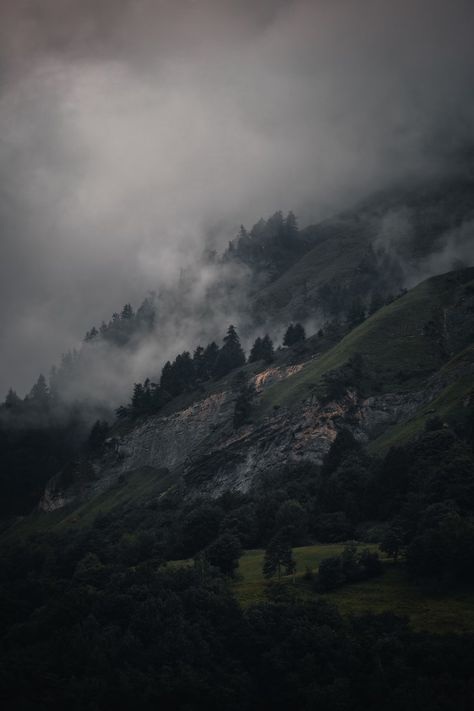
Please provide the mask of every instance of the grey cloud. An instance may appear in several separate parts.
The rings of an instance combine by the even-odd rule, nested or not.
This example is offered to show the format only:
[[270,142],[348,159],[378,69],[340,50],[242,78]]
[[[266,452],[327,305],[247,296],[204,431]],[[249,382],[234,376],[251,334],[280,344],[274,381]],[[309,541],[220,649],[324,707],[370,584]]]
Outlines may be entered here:
[[303,223],[318,219],[393,181],[439,172],[458,146],[473,138],[473,55],[471,33],[474,11],[471,2],[426,0],[395,3],[382,0],[245,1],[47,0],[35,4],[22,0],[3,0],[0,36],[0,172],[1,285],[3,308],[0,388],[5,391],[10,384],[22,391],[86,330],[128,301],[137,303],[149,290],[172,284],[180,268],[193,264],[210,234],[219,245],[225,244],[242,221],[249,224],[279,208],[295,210]]

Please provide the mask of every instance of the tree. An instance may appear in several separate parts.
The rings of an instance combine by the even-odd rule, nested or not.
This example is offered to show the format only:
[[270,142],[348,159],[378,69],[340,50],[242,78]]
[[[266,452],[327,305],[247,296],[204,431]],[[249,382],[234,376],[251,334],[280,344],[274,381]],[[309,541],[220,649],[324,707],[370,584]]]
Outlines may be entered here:
[[294,545],[303,544],[307,529],[307,516],[306,511],[302,505],[295,499],[288,499],[281,504],[276,514],[276,525],[279,530],[285,530],[291,543]]
[[213,341],[214,342],[209,343],[204,350],[203,357],[203,372],[205,379],[210,379],[215,373],[216,364],[219,354],[220,350],[217,344]]
[[120,316],[122,320],[129,320],[133,318],[134,314],[132,306],[130,304],[126,304],[123,308]]
[[10,388],[5,399],[5,406],[8,410],[13,411],[18,410],[22,402],[21,398],[17,394],[12,388]]
[[242,547],[238,538],[230,533],[224,533],[205,549],[205,557],[210,564],[218,568],[226,575],[234,575],[235,571],[238,567],[239,563],[239,559],[242,553]]
[[206,547],[217,538],[219,530],[219,526],[223,516],[222,510],[217,506],[210,504],[202,504],[191,511],[184,521],[183,528],[183,542],[185,547],[184,554],[190,556],[200,551]]
[[95,326],[91,328],[91,330],[87,332],[85,338],[84,337],[85,342],[89,342],[93,340],[99,335],[99,331],[97,330]]
[[48,386],[45,377],[41,374],[33,387],[30,392],[28,396],[28,400],[32,402],[36,405],[40,407],[48,407],[50,400],[50,396]]
[[380,544],[380,550],[384,552],[396,562],[397,562],[400,551],[404,541],[403,531],[399,527],[392,525],[385,533]]
[[256,362],[262,360],[268,364],[272,362],[274,358],[274,352],[273,343],[267,333],[263,338],[257,337],[252,347],[249,357],[249,363]]
[[245,364],[246,360],[244,352],[241,346],[239,337],[234,326],[230,325],[226,335],[223,340],[223,345],[218,354],[215,365],[214,372],[216,377],[222,377],[226,375],[232,370]]
[[299,323],[294,324],[290,324],[285,334],[283,341],[283,345],[290,347],[304,341],[306,339],[306,335],[304,327]]
[[317,582],[319,587],[324,591],[329,591],[335,589],[344,583],[346,579],[344,574],[342,557],[338,556],[334,556],[322,560],[319,566]]
[[291,239],[297,236],[298,232],[298,227],[297,220],[295,214],[291,211],[289,211],[286,218],[285,222],[285,226],[286,236]]
[[109,433],[110,429],[109,424],[105,421],[97,420],[92,427],[89,435],[88,442],[88,448],[93,452],[99,451],[102,446]]
[[257,362],[261,359],[262,345],[262,339],[258,336],[251,349],[248,360],[249,363]]
[[361,447],[360,443],[356,440],[350,431],[344,428],[337,435],[333,441],[328,452],[324,458],[322,472],[326,476],[335,471],[349,454],[360,451]]
[[143,330],[147,331],[151,331],[155,323],[156,314],[154,304],[153,306],[154,296],[152,293],[151,296],[146,298],[140,306],[137,311],[136,316],[136,320],[138,324]]
[[264,362],[268,364],[274,360],[274,350],[273,343],[268,334],[265,334],[262,340],[261,345],[261,357]]
[[263,565],[263,576],[268,579],[278,573],[278,580],[281,580],[281,571],[284,570],[286,575],[294,574],[296,568],[296,564],[294,559],[289,536],[287,531],[283,530],[274,536],[270,541],[266,550]]
[[235,429],[247,423],[251,412],[253,400],[255,396],[255,387],[252,381],[244,382],[240,388],[235,404],[234,408],[233,425]]

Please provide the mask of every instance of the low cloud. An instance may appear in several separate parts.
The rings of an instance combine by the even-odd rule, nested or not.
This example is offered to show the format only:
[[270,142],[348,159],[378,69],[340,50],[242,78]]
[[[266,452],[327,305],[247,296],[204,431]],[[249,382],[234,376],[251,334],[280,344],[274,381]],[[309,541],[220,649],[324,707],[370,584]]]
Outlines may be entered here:
[[[420,0],[413,2],[266,0],[259,3],[211,0],[155,3],[150,0],[49,0],[33,5],[25,0],[5,0],[1,12],[0,167],[3,187],[0,196],[2,325],[0,389],[12,386],[25,393],[40,370],[44,371],[92,325],[130,301],[137,304],[150,289],[158,291],[175,283],[181,270],[192,266],[208,243],[223,247],[243,222],[248,225],[277,209],[295,209],[303,224],[326,216],[372,191],[401,180],[440,174],[465,141],[472,141],[473,109],[472,2]],[[163,333],[167,349],[176,353],[187,339]]]

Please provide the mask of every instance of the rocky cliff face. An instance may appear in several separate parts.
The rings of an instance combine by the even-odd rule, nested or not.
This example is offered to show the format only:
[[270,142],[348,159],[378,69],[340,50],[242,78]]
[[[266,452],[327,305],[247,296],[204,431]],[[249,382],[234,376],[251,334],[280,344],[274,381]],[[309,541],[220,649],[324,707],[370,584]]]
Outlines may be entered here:
[[[346,427],[362,442],[368,442],[391,426],[410,417],[423,405],[433,400],[455,373],[436,377],[421,392],[388,394],[362,399],[349,391],[341,402],[322,405],[314,395],[292,408],[279,408],[259,422],[234,429],[232,425],[235,394],[228,389],[212,394],[169,416],[152,416],[138,421],[123,437],[107,440],[103,456],[91,462],[77,463],[75,471],[69,473],[70,484],[65,486],[64,473],[50,481],[40,505],[41,510],[51,511],[75,501],[86,500],[112,486],[121,476],[141,468],[166,469],[183,481],[190,497],[198,495],[217,496],[227,490],[247,491],[261,475],[277,471],[287,463],[309,461],[320,465],[339,429]],[[255,377],[257,396],[269,385],[280,379],[290,378],[306,364],[280,368],[269,368]]]

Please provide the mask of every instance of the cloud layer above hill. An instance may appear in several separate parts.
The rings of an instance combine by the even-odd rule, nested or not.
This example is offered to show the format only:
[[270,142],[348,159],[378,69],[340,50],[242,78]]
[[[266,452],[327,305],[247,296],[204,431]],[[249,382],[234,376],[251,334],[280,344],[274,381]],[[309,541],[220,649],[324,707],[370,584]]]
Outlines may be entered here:
[[3,0],[0,12],[0,166],[2,185],[0,196],[1,282],[3,309],[0,388],[24,389],[88,328],[128,301],[138,302],[148,290],[170,282],[208,241],[225,244],[242,221],[249,224],[277,209],[295,209],[303,223],[315,220],[393,181],[437,174],[473,136],[473,5],[466,1],[313,0],[181,0],[41,0]]

